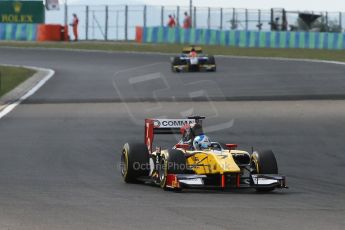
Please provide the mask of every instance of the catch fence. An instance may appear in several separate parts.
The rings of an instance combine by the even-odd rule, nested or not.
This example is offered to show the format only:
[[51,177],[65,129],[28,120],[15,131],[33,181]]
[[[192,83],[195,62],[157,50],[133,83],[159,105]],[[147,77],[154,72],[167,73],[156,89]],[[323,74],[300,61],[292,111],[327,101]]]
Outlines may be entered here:
[[[168,15],[174,16],[177,22],[177,26],[182,26],[185,12],[190,12],[189,6],[175,6],[123,5],[90,6],[82,5],[60,5],[60,11],[46,11],[46,23],[54,23],[67,24],[71,23],[73,13],[77,14],[80,22],[79,27],[80,39],[85,40],[133,40],[135,37],[135,26],[145,27],[164,26],[168,23]],[[192,12],[192,27],[200,29],[231,30],[264,31],[279,30],[298,30],[304,27],[298,19],[301,12],[291,11],[284,9],[271,9],[267,10],[253,9],[223,8],[193,7]],[[320,15],[322,25],[325,32],[340,32],[344,31],[345,19],[345,14],[341,12],[307,12],[310,14]],[[336,27],[337,31],[330,31]],[[275,22],[277,26],[273,28]]]

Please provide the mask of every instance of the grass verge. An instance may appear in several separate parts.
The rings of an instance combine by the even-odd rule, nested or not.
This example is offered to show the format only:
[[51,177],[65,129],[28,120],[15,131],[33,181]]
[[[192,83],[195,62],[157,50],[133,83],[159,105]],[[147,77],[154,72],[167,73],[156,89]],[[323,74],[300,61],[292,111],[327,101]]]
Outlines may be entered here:
[[21,83],[33,75],[35,72],[34,70],[18,67],[10,67],[0,66],[0,97],[2,96],[13,89]]
[[[0,47],[28,47],[55,48],[74,49],[91,50],[114,51],[125,51],[148,52],[175,53],[179,53],[185,45],[175,44],[140,44],[132,42],[95,42],[83,41],[81,42],[0,42]],[[327,60],[345,62],[345,50],[332,50],[310,49],[286,49],[264,48],[240,48],[217,46],[203,46],[205,52],[210,54],[219,55],[245,56],[260,57],[274,57],[293,58],[304,59]]]

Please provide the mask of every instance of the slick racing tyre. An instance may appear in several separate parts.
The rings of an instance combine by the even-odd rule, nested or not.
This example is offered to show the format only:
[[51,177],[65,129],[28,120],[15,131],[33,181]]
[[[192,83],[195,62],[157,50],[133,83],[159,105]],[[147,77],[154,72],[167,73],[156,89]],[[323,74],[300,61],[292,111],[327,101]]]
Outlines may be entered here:
[[214,64],[216,64],[215,61],[215,57],[213,56],[209,56],[208,60],[208,64],[216,65]]
[[171,63],[171,68],[172,72],[180,72],[180,70],[173,67],[181,65],[181,61],[179,57],[174,57]]
[[173,149],[169,151],[168,156],[169,157],[163,156],[162,156],[160,164],[159,175],[160,181],[160,185],[163,189],[167,189],[167,175],[170,174],[184,174],[186,171],[186,159],[185,155],[182,151],[174,149]]
[[126,183],[133,183],[138,181],[136,180],[140,177],[149,175],[149,153],[146,145],[142,143],[126,143],[123,147],[121,155],[121,173],[123,178]]
[[[254,151],[251,157],[251,166],[252,174],[278,174],[278,168],[276,159],[274,153],[270,150],[267,150],[263,151]],[[257,188],[256,190],[260,192],[266,192],[274,190],[274,188]]]
[[210,70],[209,71],[217,72],[216,71],[216,66],[215,57],[213,56],[209,56],[208,60],[208,64],[211,65],[215,65],[214,68],[213,68]]

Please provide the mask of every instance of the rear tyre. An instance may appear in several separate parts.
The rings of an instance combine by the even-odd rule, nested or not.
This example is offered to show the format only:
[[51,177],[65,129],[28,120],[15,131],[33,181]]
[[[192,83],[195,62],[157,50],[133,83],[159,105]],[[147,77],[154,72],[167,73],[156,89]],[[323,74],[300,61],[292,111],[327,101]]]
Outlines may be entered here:
[[[160,166],[161,166],[159,173],[160,179],[160,185],[163,189],[167,190],[167,175],[170,174],[184,174],[186,171],[186,159],[185,155],[182,151],[174,149],[173,149],[171,150],[170,150],[167,159],[166,156],[162,156],[161,162]],[[177,190],[179,189],[174,189]]]
[[150,175],[149,174],[149,153],[146,145],[142,143],[126,143],[123,147],[121,155],[121,174],[123,178],[126,183],[135,183],[139,177],[146,176]]
[[[254,151],[251,157],[251,166],[252,174],[278,174],[278,168],[276,159],[274,153],[270,150],[266,150],[262,151]],[[276,188],[257,188],[256,190],[259,192],[266,192],[274,190]]]

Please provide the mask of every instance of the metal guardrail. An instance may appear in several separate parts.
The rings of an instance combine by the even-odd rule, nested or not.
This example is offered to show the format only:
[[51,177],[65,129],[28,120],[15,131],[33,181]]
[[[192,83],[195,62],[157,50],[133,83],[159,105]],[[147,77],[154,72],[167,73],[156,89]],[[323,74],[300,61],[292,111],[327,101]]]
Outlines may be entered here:
[[[46,23],[59,23],[63,24],[72,20],[72,13],[76,13],[79,18],[80,39],[91,40],[133,40],[135,37],[135,26],[149,27],[156,26],[166,26],[168,19],[168,15],[174,15],[178,26],[182,26],[185,11],[189,14],[190,10],[189,6],[175,6],[123,5],[92,6],[82,5],[66,5],[66,7],[60,6],[61,11],[46,11]],[[192,24],[194,28],[225,30],[239,30],[268,31],[272,30],[272,24],[276,18],[280,18],[280,24],[282,24],[283,13],[283,9],[272,9],[268,10],[254,9],[221,8],[199,7],[193,7],[192,12]],[[345,23],[345,14],[341,12],[308,12],[322,15],[327,26],[333,26],[336,24],[343,32]],[[301,12],[284,10],[286,14],[286,20],[288,25],[293,26],[297,24],[298,14]],[[291,28],[287,27],[288,31]]]

